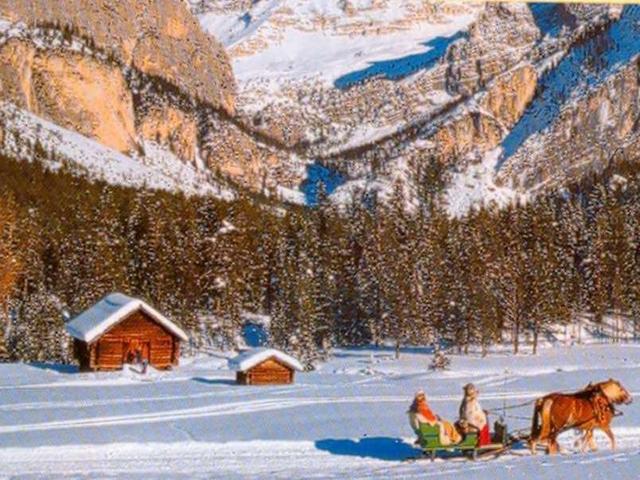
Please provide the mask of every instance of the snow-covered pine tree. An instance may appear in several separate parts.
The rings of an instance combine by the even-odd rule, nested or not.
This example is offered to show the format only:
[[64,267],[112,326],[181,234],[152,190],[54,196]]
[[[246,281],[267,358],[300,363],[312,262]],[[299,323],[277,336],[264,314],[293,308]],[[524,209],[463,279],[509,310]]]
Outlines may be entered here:
[[294,241],[296,227],[289,214],[284,220],[282,233],[277,239],[275,250],[276,274],[272,279],[273,297],[272,319],[270,331],[272,344],[276,347],[288,352],[296,346],[295,330],[297,327],[295,289],[298,271],[297,264],[297,254]]
[[217,235],[215,254],[218,273],[214,280],[218,293],[215,308],[215,315],[220,321],[220,334],[224,344],[228,348],[237,348],[237,342],[242,326],[241,314],[244,309],[244,301],[247,290],[246,276],[251,264],[252,252],[248,250],[250,246],[245,239],[250,233],[250,226],[243,223],[242,204],[236,204],[226,216]]
[[313,232],[310,238],[317,238],[317,245],[311,255],[314,263],[314,276],[318,290],[317,301],[319,312],[317,321],[318,335],[317,342],[323,357],[327,356],[332,345],[336,344],[341,328],[353,331],[355,323],[359,323],[357,309],[354,304],[355,285],[354,255],[360,256],[359,248],[349,225],[341,218],[341,214],[331,203],[326,193],[324,184],[320,184],[318,188],[317,205],[312,214],[310,227]]
[[491,271],[491,266],[495,259],[495,246],[499,241],[496,234],[490,211],[486,209],[482,209],[469,216],[467,221],[465,247],[468,253],[468,283],[467,290],[468,300],[467,331],[465,347],[472,341],[480,344],[483,356],[487,354],[489,345],[499,339],[498,330],[498,302],[495,294],[496,286]]
[[529,306],[528,299],[529,286],[526,274],[526,267],[530,262],[525,246],[529,236],[526,232],[528,221],[524,218],[523,212],[515,207],[509,206],[499,213],[500,221],[500,228],[503,233],[503,238],[499,253],[499,261],[494,265],[492,275],[498,287],[497,292],[500,309],[500,317],[504,323],[500,326],[502,331],[510,330],[514,353],[519,353],[520,345],[520,337],[523,328],[527,310]]
[[597,322],[601,322],[609,303],[608,292],[608,283],[610,276],[607,270],[611,263],[607,249],[607,242],[612,237],[605,207],[607,200],[607,193],[603,184],[597,184],[589,196],[586,210],[587,214],[587,231],[589,246],[587,257],[583,263],[585,274],[588,300],[590,310],[595,316]]
[[379,210],[381,234],[378,239],[381,243],[379,251],[381,269],[377,273],[379,279],[380,291],[384,302],[383,321],[383,330],[387,338],[395,340],[395,357],[399,358],[401,346],[408,343],[415,343],[417,338],[417,311],[415,290],[416,284],[414,253],[415,251],[414,237],[415,226],[412,215],[407,210],[406,200],[402,183],[396,182],[394,186],[393,196],[387,205]]
[[0,361],[5,361],[9,359],[9,353],[6,344],[7,337],[6,332],[9,319],[9,304],[11,297],[14,293],[22,263],[18,249],[18,241],[17,236],[18,222],[16,216],[16,205],[12,198],[7,194],[1,193],[0,196]]
[[[366,272],[365,249],[365,242],[366,236],[371,230],[371,221],[367,211],[362,204],[361,197],[354,195],[346,208],[345,214],[347,221],[343,224],[345,228],[343,240],[337,247],[340,260],[334,272],[334,283],[339,292],[341,301],[336,310],[336,317],[332,334],[336,343],[350,344],[355,345],[371,342],[368,319],[369,302],[360,301],[360,295],[365,293],[368,289],[360,287],[366,285],[371,273]],[[333,222],[337,220],[334,214]]]
[[363,250],[359,260],[356,277],[356,287],[358,306],[362,316],[362,321],[366,328],[366,339],[378,347],[384,339],[385,332],[384,328],[387,315],[387,302],[383,294],[384,268],[384,236],[383,223],[379,214],[375,214],[370,210],[362,210],[361,242]]

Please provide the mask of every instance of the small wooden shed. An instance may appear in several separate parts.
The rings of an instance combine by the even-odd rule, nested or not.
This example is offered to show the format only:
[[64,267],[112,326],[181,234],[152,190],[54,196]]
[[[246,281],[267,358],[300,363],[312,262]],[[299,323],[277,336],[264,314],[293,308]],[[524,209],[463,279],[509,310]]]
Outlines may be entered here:
[[289,355],[277,350],[268,348],[257,348],[243,353],[231,360],[230,365],[236,372],[236,380],[238,384],[245,385],[267,385],[290,384],[294,382],[295,371],[302,371],[303,367],[299,361]]
[[184,331],[144,301],[119,293],[112,293],[66,324],[67,332],[74,338],[74,353],[79,363],[81,371],[112,370],[121,369],[125,363],[134,363],[142,360],[157,369],[166,369],[178,364],[180,352],[180,342],[189,339]]

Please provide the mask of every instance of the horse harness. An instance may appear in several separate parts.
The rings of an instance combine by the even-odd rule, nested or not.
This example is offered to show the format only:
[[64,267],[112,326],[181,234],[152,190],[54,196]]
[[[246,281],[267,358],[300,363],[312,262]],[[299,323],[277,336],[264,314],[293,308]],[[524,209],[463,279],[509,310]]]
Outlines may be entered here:
[[599,388],[598,390],[589,392],[588,400],[592,408],[594,413],[592,417],[577,424],[566,425],[561,429],[559,433],[575,428],[579,428],[594,420],[601,424],[605,419],[607,413],[610,413],[613,417],[622,415],[623,413],[615,408],[615,406],[603,392]]

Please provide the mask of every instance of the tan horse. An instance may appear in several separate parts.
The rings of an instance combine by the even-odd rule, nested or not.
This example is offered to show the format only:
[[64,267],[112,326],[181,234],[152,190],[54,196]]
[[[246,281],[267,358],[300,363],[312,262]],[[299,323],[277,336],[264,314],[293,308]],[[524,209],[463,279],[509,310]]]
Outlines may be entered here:
[[611,442],[612,449],[615,449],[615,439],[610,427],[610,423],[615,415],[614,405],[631,403],[632,399],[628,391],[616,380],[610,379],[607,381],[595,384],[590,384],[582,390],[571,394],[553,393],[539,399],[535,403],[529,447],[534,454],[538,443],[546,442],[548,453],[553,454],[559,451],[557,437],[560,433],[573,428],[584,431],[582,442],[582,450],[588,444],[594,450],[593,430],[599,428],[607,435]]

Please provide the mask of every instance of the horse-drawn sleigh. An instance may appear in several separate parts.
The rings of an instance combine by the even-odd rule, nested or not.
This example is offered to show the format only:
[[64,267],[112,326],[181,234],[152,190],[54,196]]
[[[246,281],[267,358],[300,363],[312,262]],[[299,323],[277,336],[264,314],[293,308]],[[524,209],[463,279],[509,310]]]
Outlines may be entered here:
[[477,431],[470,431],[465,434],[459,443],[446,445],[441,442],[441,426],[425,423],[420,425],[418,441],[424,453],[433,461],[439,453],[460,454],[466,455],[473,460],[488,454],[498,455],[510,446],[510,437],[508,436],[506,426],[499,422],[495,422],[494,433],[492,436],[492,442],[484,445],[479,441],[479,435]]
[[[510,450],[515,445],[525,441],[531,451],[535,455],[538,444],[546,444],[546,453],[553,454],[560,452],[557,438],[561,433],[573,429],[582,430],[581,451],[585,450],[587,446],[596,450],[593,434],[596,429],[602,430],[610,440],[612,449],[615,449],[615,438],[610,426],[613,418],[621,413],[616,410],[615,405],[632,403],[631,394],[616,380],[610,379],[603,382],[588,385],[583,389],[570,393],[555,392],[526,403],[534,405],[531,431],[527,434],[513,435],[508,433],[506,425],[501,421],[495,422],[490,444],[481,442],[477,431],[469,431],[463,435],[461,441],[454,444],[446,444],[442,442],[442,424],[421,423],[417,431],[419,444],[423,451],[424,456],[433,460],[441,453],[447,453],[453,455],[465,455],[472,459],[498,456]],[[521,407],[527,404],[521,404],[510,408]]]

